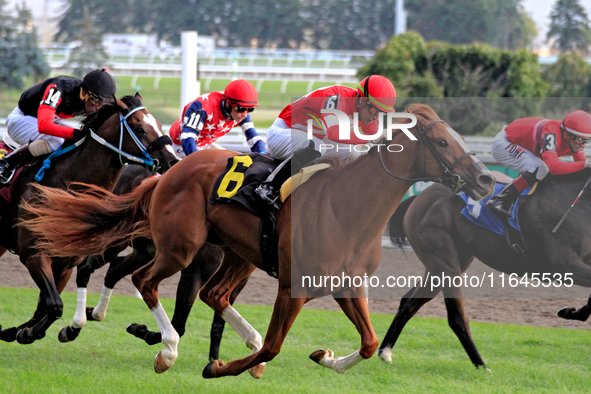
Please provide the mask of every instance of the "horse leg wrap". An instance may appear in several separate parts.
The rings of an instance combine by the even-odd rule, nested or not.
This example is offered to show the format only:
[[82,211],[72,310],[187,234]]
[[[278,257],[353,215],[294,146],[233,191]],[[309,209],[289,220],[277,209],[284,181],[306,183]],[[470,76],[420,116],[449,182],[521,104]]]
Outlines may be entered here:
[[309,356],[320,365],[334,370],[338,373],[344,373],[365,359],[359,354],[359,350],[349,355],[344,357],[334,358],[334,354],[331,350],[327,350],[322,357],[317,360],[314,356],[318,353],[316,351]]
[[107,309],[113,290],[114,289],[104,286],[101,292],[101,296],[99,302],[92,312],[93,319],[97,321],[101,321],[105,318]]
[[87,288],[78,288],[77,306],[73,321],[72,327],[80,329],[84,327],[87,321],[86,313],[87,293]]
[[243,340],[248,348],[252,350],[252,353],[258,352],[262,347],[262,337],[232,306],[228,306],[222,313],[221,316],[239,335]]
[[151,311],[157,323],[162,335],[162,343],[165,348],[160,354],[166,366],[169,368],[173,366],[178,356],[177,348],[179,340],[179,335],[174,329],[165,311],[160,302],[151,310]]

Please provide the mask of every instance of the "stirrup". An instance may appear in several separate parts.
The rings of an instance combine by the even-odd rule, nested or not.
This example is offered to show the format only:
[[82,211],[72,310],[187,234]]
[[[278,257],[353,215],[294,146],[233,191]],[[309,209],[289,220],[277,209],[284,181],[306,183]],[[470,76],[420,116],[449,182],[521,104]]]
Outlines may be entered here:
[[9,184],[15,172],[14,169],[8,169],[9,175],[8,173],[8,177],[4,176],[4,174],[0,173],[0,184]]
[[263,183],[257,187],[254,191],[262,200],[271,205],[277,209],[279,209],[280,205],[279,201],[280,193],[276,192],[273,187]]
[[512,212],[514,207],[514,203],[509,207],[509,211],[504,210],[502,206],[502,201],[492,201],[494,202],[490,204],[490,199],[485,205],[492,211],[496,214],[503,217],[508,219],[512,217]]

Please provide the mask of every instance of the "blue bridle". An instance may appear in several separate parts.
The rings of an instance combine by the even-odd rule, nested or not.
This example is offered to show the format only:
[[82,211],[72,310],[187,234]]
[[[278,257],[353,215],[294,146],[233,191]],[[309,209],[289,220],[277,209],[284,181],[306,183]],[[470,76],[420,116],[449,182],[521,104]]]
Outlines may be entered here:
[[[95,141],[119,154],[120,161],[123,166],[127,166],[131,163],[123,161],[123,156],[128,160],[142,165],[154,174],[160,166],[159,162],[150,156],[146,148],[131,129],[126,119],[137,111],[146,109],[143,105],[129,111],[125,116],[119,113],[121,127],[120,128],[120,134],[119,149],[98,135],[94,131],[90,130],[90,135]],[[74,144],[62,149],[62,145],[42,162],[44,163],[34,178],[38,183],[44,176],[45,170],[50,168],[51,160],[72,150],[80,146],[86,140],[86,136]],[[141,151],[143,158],[134,156],[122,150],[124,130],[127,130],[133,140]]]

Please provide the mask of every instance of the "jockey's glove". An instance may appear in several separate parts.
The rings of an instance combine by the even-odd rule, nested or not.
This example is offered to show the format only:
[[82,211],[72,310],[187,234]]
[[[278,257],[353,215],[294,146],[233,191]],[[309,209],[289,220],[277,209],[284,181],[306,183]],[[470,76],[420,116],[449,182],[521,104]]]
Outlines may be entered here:
[[585,168],[591,168],[591,159],[586,159],[585,164]]

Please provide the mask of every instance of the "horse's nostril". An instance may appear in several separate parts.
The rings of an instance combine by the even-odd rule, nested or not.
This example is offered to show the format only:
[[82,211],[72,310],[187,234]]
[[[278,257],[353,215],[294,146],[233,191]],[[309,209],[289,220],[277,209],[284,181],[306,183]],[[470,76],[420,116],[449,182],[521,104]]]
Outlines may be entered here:
[[478,183],[482,185],[488,186],[494,183],[495,181],[494,177],[490,175],[480,175],[478,178]]

